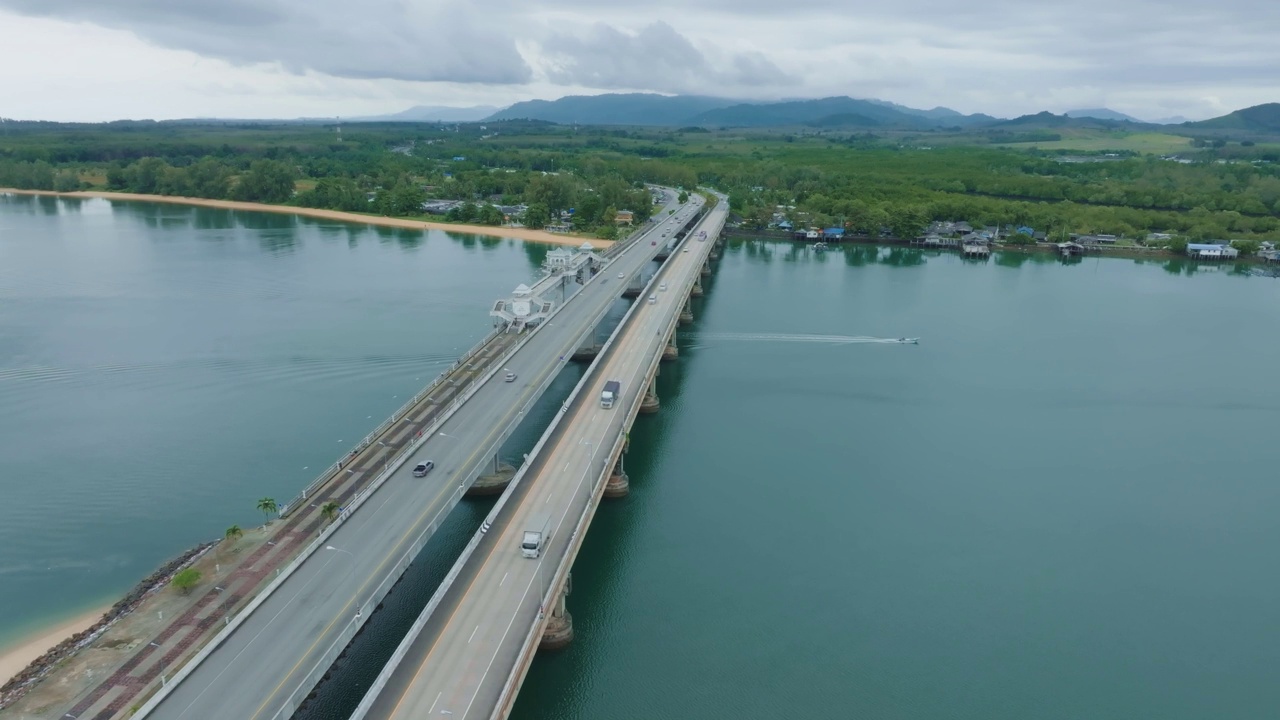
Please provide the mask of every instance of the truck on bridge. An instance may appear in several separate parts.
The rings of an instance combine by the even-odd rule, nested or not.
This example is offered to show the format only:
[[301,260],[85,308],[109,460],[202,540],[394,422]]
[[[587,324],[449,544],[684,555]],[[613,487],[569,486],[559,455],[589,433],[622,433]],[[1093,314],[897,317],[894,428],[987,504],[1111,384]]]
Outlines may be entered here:
[[550,515],[542,514],[533,518],[530,525],[523,535],[521,545],[521,552],[523,557],[536,559],[549,540]]
[[610,380],[605,383],[602,391],[600,401],[601,407],[605,409],[611,408],[618,397],[620,393],[620,382],[617,380]]

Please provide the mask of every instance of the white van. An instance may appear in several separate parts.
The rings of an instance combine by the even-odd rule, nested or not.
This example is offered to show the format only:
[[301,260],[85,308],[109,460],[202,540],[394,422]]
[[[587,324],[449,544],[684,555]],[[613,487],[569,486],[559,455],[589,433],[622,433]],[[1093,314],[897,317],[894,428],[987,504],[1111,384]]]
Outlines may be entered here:
[[657,299],[657,295],[651,294],[648,299],[649,304],[656,304]]

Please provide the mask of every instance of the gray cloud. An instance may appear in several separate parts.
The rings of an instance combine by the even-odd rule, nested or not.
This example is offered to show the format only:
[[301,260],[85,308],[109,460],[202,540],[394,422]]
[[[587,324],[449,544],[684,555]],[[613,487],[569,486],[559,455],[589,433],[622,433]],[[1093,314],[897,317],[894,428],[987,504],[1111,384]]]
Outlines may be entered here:
[[710,59],[689,40],[667,23],[659,21],[649,24],[633,34],[625,32],[605,23],[596,23],[577,33],[557,31],[542,45],[548,78],[554,83],[605,89],[644,89],[671,92],[701,92],[748,87],[774,87],[798,83],[798,79],[789,76],[759,52],[735,53],[719,64]]
[[293,72],[314,71],[341,77],[477,83],[525,83],[531,78],[531,70],[517,50],[512,38],[492,29],[467,5],[438,0],[414,3],[397,0],[364,0],[358,4],[336,0],[254,0],[0,0],[0,6],[26,15],[88,21],[103,26],[129,30],[152,43],[238,63],[278,63]]

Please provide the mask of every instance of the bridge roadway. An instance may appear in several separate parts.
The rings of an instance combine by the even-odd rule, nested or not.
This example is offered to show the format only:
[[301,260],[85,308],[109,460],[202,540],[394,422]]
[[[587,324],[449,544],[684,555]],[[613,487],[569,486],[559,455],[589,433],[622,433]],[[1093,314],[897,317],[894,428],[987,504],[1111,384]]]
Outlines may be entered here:
[[[548,433],[544,447],[525,470],[525,475],[469,557],[464,554],[451,585],[436,592],[440,603],[426,609],[416,625],[418,632],[407,637],[353,717],[360,720],[402,720],[443,717],[454,719],[504,717],[523,677],[532,648],[525,643],[555,601],[547,602],[548,594],[568,570],[589,519],[588,508],[594,506],[629,425],[688,292],[706,261],[727,212],[723,203],[699,223],[709,231],[706,242],[696,241],[697,227],[683,243],[691,252],[675,252],[650,285],[667,282],[669,291],[652,291],[659,300],[653,305],[641,299],[558,422]],[[523,532],[549,518],[552,529],[549,545],[538,559],[523,558],[519,546]],[[600,408],[599,388],[607,378],[623,381],[622,399],[611,409]]]
[[[186,677],[176,677],[135,716],[167,720],[225,718],[252,720],[289,718],[475,479],[482,474],[523,415],[569,359],[583,337],[597,325],[628,283],[616,276],[640,273],[662,246],[662,232],[673,232],[691,219],[690,208],[662,218],[589,281],[504,364],[518,375],[516,382],[504,383],[500,368],[419,446],[356,511],[345,518],[327,539],[325,546],[309,557],[249,615],[211,642],[218,643],[198,665],[184,669]],[[412,478],[412,465],[430,458],[436,466],[425,478]]]

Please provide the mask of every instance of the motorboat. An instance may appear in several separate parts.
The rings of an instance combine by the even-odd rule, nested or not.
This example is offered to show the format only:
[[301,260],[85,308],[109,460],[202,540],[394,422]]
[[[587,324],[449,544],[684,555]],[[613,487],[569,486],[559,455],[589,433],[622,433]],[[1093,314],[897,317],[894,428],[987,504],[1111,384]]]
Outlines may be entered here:
[[899,338],[898,342],[904,344],[919,344],[919,338],[904,338]]

